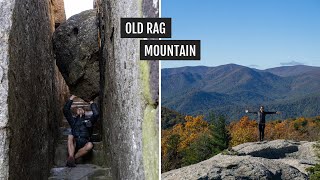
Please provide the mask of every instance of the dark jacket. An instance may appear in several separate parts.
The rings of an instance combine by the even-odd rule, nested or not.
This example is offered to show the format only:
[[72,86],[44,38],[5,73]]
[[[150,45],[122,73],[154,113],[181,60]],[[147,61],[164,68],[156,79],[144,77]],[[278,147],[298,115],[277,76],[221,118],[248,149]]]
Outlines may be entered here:
[[276,112],[268,112],[262,111],[264,112],[259,111],[257,112],[247,112],[250,113],[257,114],[258,115],[259,123],[260,124],[265,124],[265,118],[267,114],[276,114]]
[[[66,118],[72,130],[72,135],[76,136],[74,137],[90,138],[90,127],[87,127],[86,123],[84,122],[85,120],[85,115],[81,116],[83,117],[78,116],[74,117],[72,116],[71,107],[71,106],[73,102],[72,100],[68,100],[64,107],[63,111]],[[90,121],[92,125],[97,121],[99,114],[97,106],[95,103],[91,103],[91,108],[93,112],[93,114],[89,120]]]

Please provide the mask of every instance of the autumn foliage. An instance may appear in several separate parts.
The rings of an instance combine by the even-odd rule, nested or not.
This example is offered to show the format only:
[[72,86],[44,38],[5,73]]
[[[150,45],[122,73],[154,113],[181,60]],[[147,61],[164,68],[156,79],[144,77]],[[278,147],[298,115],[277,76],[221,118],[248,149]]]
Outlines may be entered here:
[[233,146],[247,142],[249,142],[256,141],[257,139],[258,130],[257,127],[258,125],[256,121],[250,120],[249,120],[248,116],[244,116],[244,117],[239,120],[241,121],[236,122],[232,122],[229,126],[229,130],[231,137],[230,145]]
[[[299,141],[303,140],[310,141],[314,141],[318,139],[320,130],[320,117],[310,118],[301,117],[296,119],[289,119],[281,121],[279,120],[268,122],[266,123],[265,132],[265,140],[286,139],[295,140]],[[251,120],[245,115],[241,120],[230,123],[229,128],[230,133],[232,138],[229,145],[234,146],[247,142],[252,142],[258,140],[258,125],[255,120]]]
[[[180,122],[169,128],[162,130],[161,139],[161,150],[162,172],[164,172],[199,162],[209,158],[219,153],[226,148],[238,145],[247,142],[253,142],[258,140],[258,124],[256,120],[252,120],[247,116],[242,117],[239,121],[233,121],[227,126],[224,117],[210,117],[206,121],[203,116],[198,116],[194,117],[190,116],[185,116],[184,122]],[[281,120],[271,121],[266,123],[265,132],[265,140],[285,139],[301,141],[301,140],[310,141],[317,141],[320,134],[320,116],[312,118],[308,118],[302,117],[294,119]]]
[[226,133],[225,119],[221,118],[215,118],[213,115],[210,122],[205,121],[203,116],[198,116],[194,117],[190,116],[186,116],[183,123],[179,123],[174,126],[170,129],[162,130],[161,153],[162,163],[162,171],[164,172],[169,170],[196,163],[203,160],[211,157],[216,154],[220,152],[228,146],[228,137]]
[[[209,124],[203,120],[203,116],[191,117],[193,116],[185,116],[185,123],[180,123],[176,125],[171,129],[162,131],[161,149],[162,159],[162,166],[166,169],[171,169],[177,166],[180,166],[182,162],[179,157],[189,147],[191,143],[197,141],[201,135],[208,132],[209,128]],[[177,160],[173,163],[171,161],[172,157]]]

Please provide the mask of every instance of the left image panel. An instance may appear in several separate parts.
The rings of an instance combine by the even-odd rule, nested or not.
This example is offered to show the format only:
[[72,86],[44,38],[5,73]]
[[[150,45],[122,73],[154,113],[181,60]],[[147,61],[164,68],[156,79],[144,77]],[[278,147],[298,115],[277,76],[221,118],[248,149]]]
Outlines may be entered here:
[[0,4],[0,124],[0,179],[158,179],[159,173],[159,61],[144,61],[139,58],[139,44],[141,39],[121,38],[120,33],[120,24],[121,18],[130,18],[159,17],[160,2],[156,0],[39,0],[18,1],[14,0],[2,0]]

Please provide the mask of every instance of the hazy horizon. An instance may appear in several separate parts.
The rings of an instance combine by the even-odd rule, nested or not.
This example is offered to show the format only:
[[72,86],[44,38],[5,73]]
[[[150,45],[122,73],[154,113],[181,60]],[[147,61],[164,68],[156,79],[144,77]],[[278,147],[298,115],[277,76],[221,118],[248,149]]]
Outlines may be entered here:
[[230,65],[232,64],[246,67],[251,68],[257,69],[259,70],[263,70],[275,68],[284,67],[299,66],[315,67],[319,67],[320,69],[320,66],[303,65],[283,65],[267,68],[252,67],[244,65],[233,63],[225,63],[227,64],[215,65],[193,65],[195,66],[189,65],[184,66],[172,67],[161,67],[161,69],[167,69],[176,68],[191,67],[216,67],[226,65]]

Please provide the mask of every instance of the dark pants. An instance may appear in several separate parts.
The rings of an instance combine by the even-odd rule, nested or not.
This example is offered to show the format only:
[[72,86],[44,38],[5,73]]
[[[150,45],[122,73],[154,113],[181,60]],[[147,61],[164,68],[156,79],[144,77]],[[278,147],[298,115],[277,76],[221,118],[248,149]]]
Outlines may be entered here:
[[259,124],[259,140],[262,141],[264,140],[264,134],[265,128],[265,124]]

